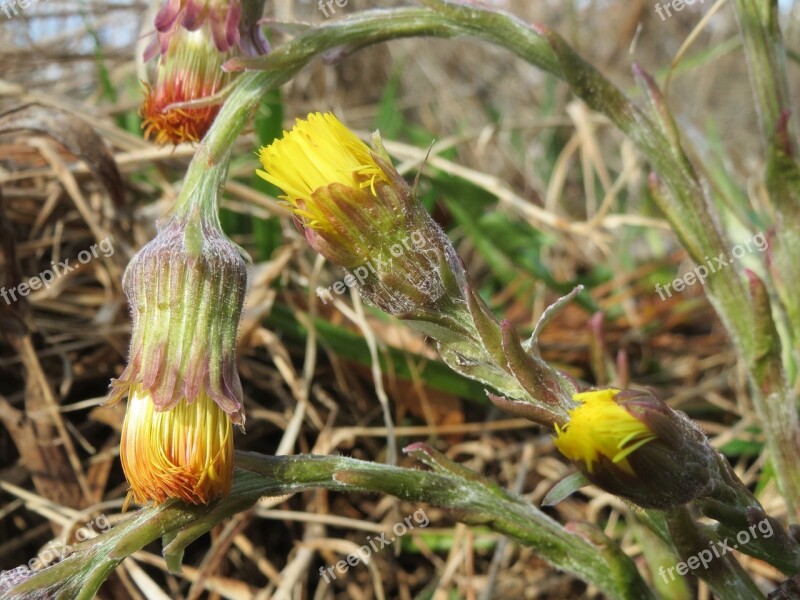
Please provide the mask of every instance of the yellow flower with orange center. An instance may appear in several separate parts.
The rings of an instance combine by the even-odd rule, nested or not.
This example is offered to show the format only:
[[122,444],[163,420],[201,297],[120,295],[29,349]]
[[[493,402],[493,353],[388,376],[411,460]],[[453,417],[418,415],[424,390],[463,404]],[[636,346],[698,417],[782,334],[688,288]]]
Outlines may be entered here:
[[571,420],[562,428],[556,427],[555,445],[563,455],[574,461],[582,461],[589,473],[593,472],[596,463],[603,457],[615,464],[628,474],[633,475],[633,470],[627,459],[629,455],[657,437],[647,426],[615,401],[620,390],[606,389],[575,394],[573,398],[581,404],[568,412]]

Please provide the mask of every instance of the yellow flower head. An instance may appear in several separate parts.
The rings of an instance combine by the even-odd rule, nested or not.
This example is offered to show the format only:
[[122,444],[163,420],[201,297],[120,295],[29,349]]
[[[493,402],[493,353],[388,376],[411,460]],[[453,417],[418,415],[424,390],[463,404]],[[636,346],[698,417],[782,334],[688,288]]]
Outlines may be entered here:
[[590,474],[602,456],[609,460],[631,476],[635,474],[627,459],[630,454],[657,437],[647,426],[615,401],[620,390],[607,389],[598,391],[589,391],[576,394],[572,397],[581,404],[568,412],[571,420],[562,428],[556,427],[556,436],[555,443],[560,452],[573,461],[582,461]]
[[463,281],[461,264],[449,240],[418,199],[415,192],[394,168],[377,132],[373,133],[370,148],[343,125],[333,114],[312,113],[305,119],[298,119],[291,131],[284,132],[282,138],[258,151],[263,169],[256,174],[283,191],[282,200],[293,211],[295,222],[312,248],[332,263],[346,270],[348,275],[328,289],[318,288],[318,295],[325,303],[333,298],[332,293],[341,294],[346,288],[357,287],[364,298],[391,314],[407,314],[423,310],[440,312],[464,301],[459,286]]
[[257,170],[257,174],[284,191],[283,198],[302,221],[304,226],[314,229],[330,228],[331,214],[340,215],[345,208],[327,198],[313,197],[316,191],[336,183],[349,189],[351,193],[348,199],[352,202],[371,202],[377,195],[375,184],[380,181],[388,183],[389,179],[377,162],[369,147],[344,126],[332,113],[311,113],[306,120],[297,119],[295,126],[280,139],[259,150],[259,158],[265,170]]
[[157,506],[172,497],[194,504],[206,504],[218,496],[227,496],[231,490],[233,454],[232,420],[207,393],[202,392],[190,403],[183,399],[170,410],[157,410],[152,399],[137,385],[132,388],[123,427],[120,448],[122,466],[130,485],[128,500],[132,498],[141,505],[151,498]]

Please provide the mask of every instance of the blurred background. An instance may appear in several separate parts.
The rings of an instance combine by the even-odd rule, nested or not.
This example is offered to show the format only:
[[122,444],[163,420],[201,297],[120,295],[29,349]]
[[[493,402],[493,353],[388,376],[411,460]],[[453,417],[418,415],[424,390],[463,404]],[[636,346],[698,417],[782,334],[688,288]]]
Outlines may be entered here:
[[[588,290],[556,317],[540,337],[544,358],[588,384],[646,386],[697,420],[775,517],[786,515],[763,459],[763,441],[749,405],[744,378],[724,332],[698,284],[664,299],[654,290],[693,267],[650,198],[647,168],[629,141],[570,94],[566,86],[506,52],[472,40],[413,39],[368,48],[342,61],[316,60],[287,85],[268,94],[254,121],[237,143],[222,211],[223,228],[252,258],[247,306],[241,329],[239,368],[245,388],[248,434],[237,434],[237,448],[271,454],[338,453],[383,463],[409,442],[426,441],[460,462],[536,503],[572,469],[555,452],[549,433],[491,408],[481,386],[448,371],[426,339],[347,294],[323,305],[313,292],[343,277],[305,244],[267,183],[255,177],[256,151],[309,112],[330,110],[361,135],[379,128],[397,166],[409,180],[422,168],[419,196],[450,237],[490,306],[528,334],[548,305],[581,282]],[[28,295],[0,305],[0,569],[12,568],[76,540],[80,529],[102,517],[118,522],[127,487],[119,465],[118,446],[124,406],[102,407],[109,381],[124,369],[130,326],[120,278],[131,255],[151,238],[176,198],[193,146],[159,148],[142,138],[138,107],[153,66],[141,63],[158,2],[81,2],[0,0],[0,287],[11,288],[106,240],[113,247]],[[104,587],[104,598],[515,599],[596,598],[597,592],[487,529],[464,527],[445,511],[388,498],[318,491],[267,499],[188,549],[182,575],[168,575],[157,544],[125,561]],[[732,5],[699,0],[670,16],[650,0],[490,1],[491,6],[557,29],[582,55],[627,93],[638,98],[630,67],[636,62],[656,77],[684,134],[683,142],[735,224],[737,211],[755,211],[762,201],[754,182],[765,164]],[[643,566],[658,564],[658,551],[620,500],[588,487],[548,510],[556,519],[595,521]],[[314,1],[267,0],[265,32],[274,45],[286,38],[272,22],[300,21],[319,24],[364,10],[410,4],[349,0],[327,17]],[[360,565],[328,583],[319,572],[420,509],[431,519],[372,557],[376,569]],[[781,15],[795,97],[800,93],[800,3],[785,2]],[[748,556],[740,560],[767,589],[781,579],[769,566]],[[682,597],[710,597],[701,584],[688,580]],[[743,243],[755,234],[733,225],[731,243]]]

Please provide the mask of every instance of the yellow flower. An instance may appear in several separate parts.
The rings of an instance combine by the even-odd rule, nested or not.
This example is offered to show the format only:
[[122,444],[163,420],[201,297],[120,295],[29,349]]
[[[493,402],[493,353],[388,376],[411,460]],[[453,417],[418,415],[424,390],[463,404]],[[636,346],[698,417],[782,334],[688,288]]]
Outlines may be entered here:
[[141,505],[151,498],[157,506],[172,497],[194,504],[206,504],[218,496],[227,496],[231,490],[233,455],[232,420],[207,393],[201,391],[191,404],[184,398],[175,407],[165,410],[157,410],[151,397],[142,391],[141,386],[135,385],[131,389],[123,427],[120,448],[122,466],[131,487],[126,503],[132,498]]
[[302,231],[309,244],[327,260],[348,272],[343,281],[317,291],[321,301],[328,302],[348,288],[357,287],[364,298],[391,314],[414,314],[420,319],[423,311],[438,318],[442,312],[464,304],[460,287],[463,282],[462,267],[449,240],[419,201],[415,192],[394,168],[377,132],[373,133],[370,148],[331,114],[311,113],[306,119],[298,119],[291,131],[284,131],[283,137],[258,151],[263,170],[256,170],[258,175],[283,191],[282,199],[294,212],[295,223]]
[[561,453],[573,461],[588,481],[608,492],[626,499],[642,507],[665,509],[679,506],[707,491],[716,459],[716,451],[711,447],[702,431],[684,414],[674,410],[651,393],[642,391],[606,389],[575,394],[573,398],[580,404],[569,412],[570,420],[562,427],[557,426],[555,443]]
[[354,192],[350,199],[355,202],[371,202],[377,195],[375,184],[379,181],[388,183],[389,179],[369,148],[331,113],[312,113],[304,120],[298,119],[292,130],[270,145],[260,149],[259,158],[265,170],[257,170],[257,174],[285,192],[281,197],[303,221],[304,225],[315,229],[326,228],[330,222],[329,215],[331,211],[341,213],[342,209],[328,199],[312,197],[316,191],[334,184],[342,185]]
[[635,474],[627,459],[630,454],[658,437],[647,426],[615,401],[620,390],[607,389],[599,391],[589,391],[576,394],[572,397],[581,404],[577,407],[569,411],[570,421],[562,428],[556,427],[556,435],[555,443],[560,452],[573,461],[582,461],[589,473],[593,472],[595,464],[603,457],[609,460],[631,476]]

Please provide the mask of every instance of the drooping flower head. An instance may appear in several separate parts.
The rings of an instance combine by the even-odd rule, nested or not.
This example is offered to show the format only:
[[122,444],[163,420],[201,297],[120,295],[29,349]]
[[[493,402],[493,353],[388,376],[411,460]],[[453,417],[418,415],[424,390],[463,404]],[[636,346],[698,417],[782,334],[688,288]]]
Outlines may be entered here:
[[158,411],[152,396],[145,394],[138,385],[131,388],[120,445],[122,466],[130,485],[130,496],[140,505],[152,499],[156,505],[170,498],[179,498],[188,503],[205,504],[217,496],[228,496],[232,482],[233,436],[231,417],[203,390],[190,402],[182,398],[174,408]]
[[223,235],[215,218],[180,215],[175,217],[130,261],[122,282],[131,308],[133,322],[129,363],[119,378],[113,381],[109,402],[114,403],[127,394],[129,401],[123,428],[120,453],[132,497],[141,504],[151,499],[157,504],[174,497],[190,503],[205,503],[230,491],[233,463],[232,423],[243,426],[242,389],[235,363],[237,335],[246,286],[245,260],[241,250]]
[[666,508],[687,502],[705,489],[714,457],[704,435],[689,419],[650,394],[639,391],[608,389],[575,394],[573,398],[580,404],[569,412],[570,420],[562,427],[556,426],[555,445],[563,455],[572,460],[590,481],[606,491],[624,497],[644,507]]
[[214,45],[219,52],[224,53],[230,51],[239,41],[239,23],[242,10],[240,0],[167,0],[155,17],[154,23],[160,48],[162,54],[166,53],[172,36],[181,28],[190,31],[196,31],[208,23]]
[[[263,10],[263,0],[249,0],[243,6],[240,0],[168,0],[155,17],[155,37],[144,53],[145,62],[158,55],[154,85],[145,84],[145,98],[140,110],[145,135],[161,145],[169,143],[196,142],[202,138],[214,120],[220,108],[219,103],[208,99],[222,90],[235,75],[222,71],[222,65],[229,59],[242,54],[250,56],[265,54],[270,50],[259,24]],[[192,102],[191,106],[170,107],[175,104]]]
[[[417,199],[414,192],[393,167],[377,133],[373,135],[371,149],[331,114],[312,113],[305,120],[297,119],[295,126],[280,139],[259,150],[259,157],[264,169],[257,174],[284,191],[282,199],[293,211],[296,223],[312,247],[333,263],[346,269],[350,275],[344,279],[347,287],[358,286],[365,297],[389,313],[399,314],[432,308],[461,297],[455,273],[462,273],[451,243]],[[326,290],[322,298],[331,297],[330,290]]]
[[232,51],[221,53],[210,44],[210,27],[205,25],[194,32],[180,29],[171,36],[167,52],[160,57],[156,69],[156,80],[153,86],[145,85],[145,95],[140,111],[143,118],[142,127],[146,138],[151,138],[160,145],[199,141],[205,134],[219,111],[220,105],[216,103],[182,107],[171,107],[172,104],[203,101],[218,93],[231,81],[232,75],[221,70],[224,62],[233,55]]
[[163,54],[167,53],[172,36],[181,29],[188,31],[195,31],[206,25],[210,28],[212,43],[220,53],[228,53],[237,46],[247,57],[269,53],[269,45],[261,30],[259,22],[262,17],[264,0],[248,0],[243,4],[241,0],[167,0],[155,17],[154,23],[156,38],[145,51],[144,59],[148,60],[159,52]]

